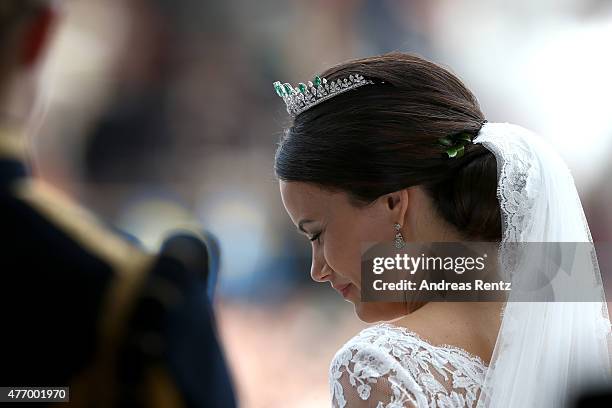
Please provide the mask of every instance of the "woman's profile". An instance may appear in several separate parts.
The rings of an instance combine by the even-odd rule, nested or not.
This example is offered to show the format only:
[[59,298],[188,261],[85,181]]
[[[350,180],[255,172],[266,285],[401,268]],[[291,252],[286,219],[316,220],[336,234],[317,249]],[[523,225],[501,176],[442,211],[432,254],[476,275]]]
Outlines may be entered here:
[[[277,82],[275,88],[293,119],[280,141],[275,159],[275,169],[285,210],[299,231],[312,242],[311,276],[315,281],[327,283],[351,304],[360,320],[377,324],[367,328],[340,347],[331,364],[329,375],[333,407],[461,407],[466,406],[555,407],[562,403],[579,379],[606,380],[610,373],[610,352],[606,343],[610,326],[603,292],[588,302],[572,304],[561,302],[513,302],[512,293],[507,302],[362,302],[361,249],[362,242],[395,242],[398,247],[411,242],[591,242],[591,238],[571,176],[561,160],[536,135],[516,125],[488,123],[471,91],[447,69],[414,55],[396,53],[351,61],[329,69],[309,82],[295,87]],[[592,277],[601,279],[595,260],[586,268]],[[508,273],[508,279],[517,279],[528,272],[520,269]]]

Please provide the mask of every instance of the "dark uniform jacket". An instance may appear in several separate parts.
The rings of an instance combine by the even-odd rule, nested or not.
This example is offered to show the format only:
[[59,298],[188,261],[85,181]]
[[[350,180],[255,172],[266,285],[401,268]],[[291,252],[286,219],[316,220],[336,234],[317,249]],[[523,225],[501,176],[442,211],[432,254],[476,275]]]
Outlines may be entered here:
[[164,254],[151,255],[111,232],[89,213],[47,185],[28,176],[26,166],[18,159],[0,156],[0,224],[2,240],[0,244],[0,321],[1,327],[0,386],[69,386],[71,406],[234,407],[235,403],[228,374],[217,338],[209,299],[206,295],[204,280],[176,256]]

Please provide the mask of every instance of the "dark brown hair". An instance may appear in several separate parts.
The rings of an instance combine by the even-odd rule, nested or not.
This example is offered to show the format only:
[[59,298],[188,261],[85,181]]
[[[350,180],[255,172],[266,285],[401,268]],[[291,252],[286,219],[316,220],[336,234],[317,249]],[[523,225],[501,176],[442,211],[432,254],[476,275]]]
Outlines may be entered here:
[[356,205],[367,205],[382,195],[420,184],[431,198],[436,210],[468,240],[499,241],[501,237],[501,221],[499,205],[496,195],[497,173],[496,159],[493,154],[480,144],[467,144],[463,157],[450,159],[437,141],[441,137],[467,133],[475,136],[484,124],[484,118],[476,98],[457,77],[442,67],[417,56],[403,53],[393,53],[385,55],[355,60],[331,68],[320,75],[329,81],[347,77],[351,74],[359,74],[376,82],[336,96],[299,114],[281,138],[275,157],[275,173],[280,180],[314,183],[330,190],[347,192]]

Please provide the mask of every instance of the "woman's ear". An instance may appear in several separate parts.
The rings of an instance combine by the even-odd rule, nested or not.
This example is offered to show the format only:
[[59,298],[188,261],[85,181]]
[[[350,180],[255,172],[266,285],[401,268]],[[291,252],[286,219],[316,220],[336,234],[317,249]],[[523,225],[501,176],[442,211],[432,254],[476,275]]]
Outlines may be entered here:
[[408,210],[408,206],[410,199],[409,189],[403,189],[389,194],[384,197],[386,208],[389,212],[391,219],[391,223],[398,223],[402,226],[404,225],[404,221]]

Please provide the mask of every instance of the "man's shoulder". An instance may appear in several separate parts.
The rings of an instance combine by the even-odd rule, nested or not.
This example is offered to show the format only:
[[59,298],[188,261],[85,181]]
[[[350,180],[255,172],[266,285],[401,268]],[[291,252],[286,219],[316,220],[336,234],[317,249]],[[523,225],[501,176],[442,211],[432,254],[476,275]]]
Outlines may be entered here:
[[113,231],[92,213],[57,189],[44,182],[33,179],[27,179],[14,186],[13,193],[14,198],[31,211],[27,220],[23,219],[22,224],[18,226],[23,234],[44,234],[37,238],[43,241],[46,237],[43,230],[49,231],[49,239],[53,236],[51,232],[60,237],[64,241],[70,241],[82,251],[110,266],[114,270],[121,274],[137,270],[143,270],[148,268],[154,260],[152,256],[124,237]]

